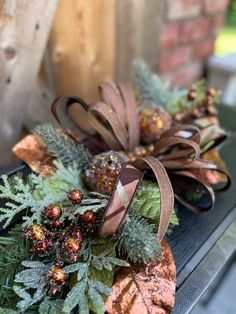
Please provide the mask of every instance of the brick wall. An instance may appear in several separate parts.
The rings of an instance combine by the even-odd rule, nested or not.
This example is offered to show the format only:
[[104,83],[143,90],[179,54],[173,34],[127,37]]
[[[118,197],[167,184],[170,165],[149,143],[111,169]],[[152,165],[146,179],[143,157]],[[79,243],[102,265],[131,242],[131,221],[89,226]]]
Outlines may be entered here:
[[190,84],[202,75],[205,61],[207,57],[213,53],[215,39],[224,22],[224,16],[228,6],[229,0],[165,0],[165,8],[163,26],[161,30],[159,44],[159,72],[163,78],[168,79],[172,85],[185,86]]

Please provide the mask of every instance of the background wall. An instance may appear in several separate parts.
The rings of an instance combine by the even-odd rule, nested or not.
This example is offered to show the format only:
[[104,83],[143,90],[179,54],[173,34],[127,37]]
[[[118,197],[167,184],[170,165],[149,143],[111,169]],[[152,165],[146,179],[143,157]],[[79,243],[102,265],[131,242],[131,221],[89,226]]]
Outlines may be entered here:
[[143,57],[153,71],[157,71],[172,83],[181,86],[189,85],[197,78],[202,76],[206,59],[212,53],[215,39],[218,32],[224,21],[224,14],[227,8],[228,0],[87,0],[53,0],[49,1],[5,0],[0,0],[0,136],[0,166],[11,161],[11,148],[21,135],[22,125],[29,130],[39,123],[53,121],[49,113],[51,102],[56,95],[78,95],[90,102],[98,98],[97,86],[100,81],[130,81],[131,75],[131,61],[137,57]]
[[164,78],[168,79],[173,84],[180,86],[185,86],[191,83],[203,74],[204,66],[207,57],[213,53],[215,40],[218,33],[224,22],[225,14],[229,1],[227,0],[166,0],[165,5],[163,25],[159,39],[159,65],[158,69]]

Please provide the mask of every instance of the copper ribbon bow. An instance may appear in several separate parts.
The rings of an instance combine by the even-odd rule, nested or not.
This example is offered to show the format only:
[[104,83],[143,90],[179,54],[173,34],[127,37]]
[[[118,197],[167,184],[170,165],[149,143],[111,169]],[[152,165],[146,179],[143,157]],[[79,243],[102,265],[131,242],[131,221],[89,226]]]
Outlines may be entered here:
[[[151,170],[159,186],[161,203],[160,206],[160,218],[158,230],[159,238],[162,240],[168,227],[174,204],[174,196],[180,202],[188,208],[196,212],[206,211],[213,207],[215,199],[213,188],[202,181],[200,175],[195,171],[206,171],[208,170],[220,172],[226,176],[227,182],[223,189],[229,188],[230,182],[230,178],[225,172],[219,169],[213,164],[205,161],[200,158],[201,152],[201,147],[204,152],[216,146],[225,139],[225,134],[218,128],[212,126],[201,131],[196,127],[192,125],[179,125],[171,128],[163,133],[160,138],[154,145],[154,149],[151,154],[153,156],[145,156],[138,159],[133,164],[129,163],[125,164],[118,177],[103,218],[103,222],[100,229],[100,234],[102,236],[115,234],[123,224],[128,209],[131,204],[137,188],[147,170]],[[113,84],[103,83],[99,88],[101,101],[95,103],[88,106],[84,101],[77,97],[58,97],[52,105],[52,112],[57,121],[62,124],[57,112],[57,107],[62,105],[66,107],[66,113],[70,110],[71,106],[81,106],[85,111],[92,127],[95,129],[100,136],[92,135],[87,131],[78,126],[80,131],[84,136],[84,141],[87,146],[94,148],[95,146],[102,151],[105,149],[103,144],[103,140],[110,149],[117,151],[132,152],[140,143],[140,133],[138,116],[137,111],[137,104],[131,87],[120,84]],[[211,201],[209,206],[205,207],[193,205],[186,201],[179,193],[179,186],[192,185],[193,183],[202,188],[208,195]],[[74,140],[78,141],[72,132],[66,131]]]

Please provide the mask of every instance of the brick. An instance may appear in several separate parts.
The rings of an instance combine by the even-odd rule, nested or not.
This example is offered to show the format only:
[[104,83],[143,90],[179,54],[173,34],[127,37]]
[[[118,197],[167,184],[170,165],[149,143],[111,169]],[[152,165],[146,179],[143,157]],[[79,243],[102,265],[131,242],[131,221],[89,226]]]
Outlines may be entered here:
[[225,16],[224,14],[219,14],[221,15],[217,15],[212,18],[211,26],[211,30],[213,34],[217,34],[219,32],[223,25],[224,24]]
[[212,54],[214,48],[215,38],[209,38],[197,44],[197,45],[195,49],[195,53],[194,54],[196,59],[202,59],[207,57]]
[[204,0],[204,4],[203,9],[205,14],[209,14],[209,15],[218,13],[225,12],[228,7],[229,3],[229,0]]
[[184,87],[189,87],[195,80],[199,79],[202,75],[203,69],[203,65],[201,61],[196,61],[184,66],[174,72],[170,72],[163,75],[162,76],[163,79],[166,80],[170,82],[170,86],[175,87],[173,86]]
[[185,43],[198,40],[202,38],[207,37],[208,33],[210,29],[211,24],[211,20],[207,18],[198,18],[198,19],[187,21],[184,22],[181,34],[182,38],[182,42]]
[[162,52],[160,57],[159,64],[159,71],[162,72],[168,71],[176,68],[188,62],[190,55],[191,52],[190,47],[186,46],[186,47],[177,48],[173,50],[166,52]]
[[178,23],[174,23],[167,25],[163,28],[162,29],[160,35],[160,47],[163,48],[167,48],[171,47],[175,45],[179,42],[180,30],[180,24]]
[[170,21],[179,20],[187,18],[199,16],[201,12],[202,6],[202,1],[198,0],[167,0],[167,16]]

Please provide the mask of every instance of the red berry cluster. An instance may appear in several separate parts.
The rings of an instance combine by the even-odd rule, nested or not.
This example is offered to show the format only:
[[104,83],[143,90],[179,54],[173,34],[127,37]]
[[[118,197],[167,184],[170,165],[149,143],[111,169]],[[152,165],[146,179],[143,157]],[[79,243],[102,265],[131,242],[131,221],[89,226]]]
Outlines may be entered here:
[[[71,222],[67,221],[62,222],[63,208],[58,204],[51,204],[42,210],[43,224],[34,224],[24,231],[26,238],[30,240],[32,244],[31,253],[41,256],[48,254],[56,254],[56,263],[50,270],[48,274],[48,278],[50,285],[50,289],[49,294],[52,295],[56,293],[66,281],[67,277],[62,268],[64,261],[76,262],[79,256],[82,242],[85,236],[95,230],[96,215],[91,211],[87,211],[82,215],[78,216],[76,221]],[[67,193],[69,201],[74,205],[80,203],[83,198],[82,192],[78,190],[72,190]]]

